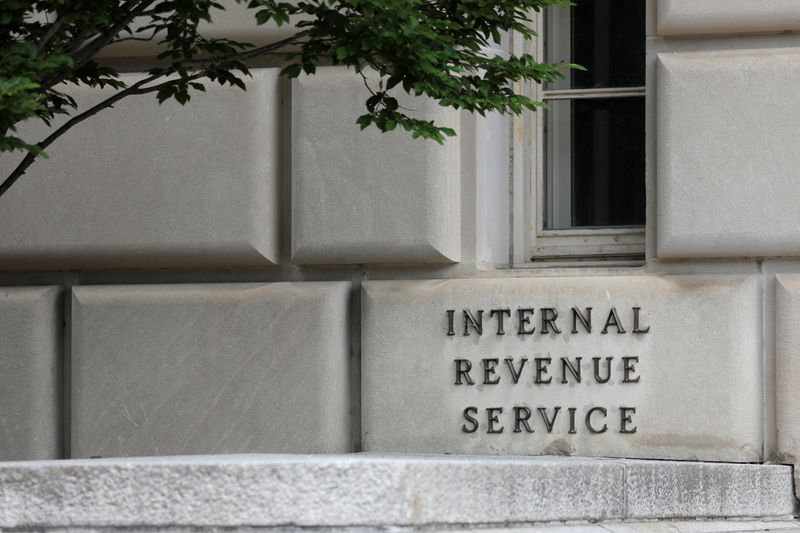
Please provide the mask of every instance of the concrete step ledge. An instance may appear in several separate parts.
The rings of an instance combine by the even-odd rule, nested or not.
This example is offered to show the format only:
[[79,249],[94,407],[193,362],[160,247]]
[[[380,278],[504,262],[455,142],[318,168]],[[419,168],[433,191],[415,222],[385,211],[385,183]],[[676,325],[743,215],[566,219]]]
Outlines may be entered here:
[[435,456],[350,454],[346,455],[240,455],[49,461],[0,463],[0,528],[96,527],[274,527],[361,528],[381,527],[450,528],[501,527],[557,521],[605,521],[697,518],[712,519],[744,517],[790,519],[795,506],[791,466],[550,457]]

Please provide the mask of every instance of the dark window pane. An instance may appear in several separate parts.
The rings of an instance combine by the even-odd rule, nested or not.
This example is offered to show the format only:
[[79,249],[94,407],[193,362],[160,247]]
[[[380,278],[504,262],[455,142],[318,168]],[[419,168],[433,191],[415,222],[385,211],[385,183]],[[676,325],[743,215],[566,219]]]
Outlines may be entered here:
[[546,192],[548,200],[548,212],[545,217],[547,229],[563,229],[571,227],[642,226],[645,222],[645,198],[644,179],[645,163],[644,120],[644,97],[627,98],[560,100],[549,102],[551,109],[547,111],[547,133]]
[[576,5],[569,8],[552,8],[548,10],[545,43],[547,61],[552,62],[562,61],[576,63],[585,67],[586,71],[571,70],[568,79],[548,85],[547,89],[578,89],[641,86],[645,85],[645,0],[572,0]]
[[572,100],[573,169],[572,176],[572,227],[589,226],[612,226],[643,225],[645,221],[645,206],[644,175],[645,165],[644,142],[644,98],[622,98],[598,100]]

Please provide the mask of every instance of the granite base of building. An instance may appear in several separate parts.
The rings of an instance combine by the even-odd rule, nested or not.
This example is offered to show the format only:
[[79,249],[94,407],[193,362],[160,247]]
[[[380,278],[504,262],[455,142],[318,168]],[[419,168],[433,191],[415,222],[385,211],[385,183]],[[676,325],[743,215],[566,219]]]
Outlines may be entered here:
[[[188,528],[363,529],[407,528],[433,530],[523,527],[557,522],[571,524],[639,522],[655,520],[769,520],[776,525],[791,525],[795,504],[791,467],[779,465],[683,462],[563,457],[507,457],[346,454],[342,455],[239,455],[21,462],[0,463],[0,527],[18,529]],[[733,529],[713,529],[717,531],[747,530],[745,521]]]

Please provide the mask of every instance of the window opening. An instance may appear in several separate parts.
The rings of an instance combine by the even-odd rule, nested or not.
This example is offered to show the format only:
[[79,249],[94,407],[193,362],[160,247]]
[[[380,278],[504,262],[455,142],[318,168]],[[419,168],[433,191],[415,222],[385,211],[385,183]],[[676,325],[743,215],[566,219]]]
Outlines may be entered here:
[[544,111],[543,130],[544,139],[541,186],[538,191],[542,196],[538,238],[549,230],[564,230],[610,228],[641,228],[645,222],[645,2],[641,0],[573,0],[575,6],[546,10],[544,24],[544,55],[547,62],[577,63],[585,67],[587,71],[571,70],[566,78],[544,85],[541,97],[550,107]]

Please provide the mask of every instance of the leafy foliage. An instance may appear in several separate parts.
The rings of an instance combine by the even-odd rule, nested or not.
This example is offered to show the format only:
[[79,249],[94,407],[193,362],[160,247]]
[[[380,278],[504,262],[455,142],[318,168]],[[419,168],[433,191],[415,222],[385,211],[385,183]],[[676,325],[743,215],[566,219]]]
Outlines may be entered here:
[[[568,3],[564,0],[241,0],[234,0],[251,10],[258,24],[288,24],[295,20],[297,32],[292,37],[260,47],[228,39],[205,37],[199,29],[202,23],[212,23],[212,13],[227,6],[213,0],[1,0],[0,5],[0,152],[27,150],[28,154],[16,172],[15,180],[48,145],[74,125],[129,95],[155,93],[159,103],[172,98],[182,104],[189,102],[193,91],[204,91],[207,81],[244,88],[248,61],[263,55],[280,53],[287,62],[281,73],[290,78],[313,73],[319,64],[347,65],[363,75],[372,93],[358,122],[364,128],[373,125],[385,132],[401,127],[414,136],[442,141],[455,134],[451,129],[407,115],[392,93],[400,88],[412,94],[432,97],[442,105],[480,113],[495,111],[514,114],[543,105],[513,91],[512,83],[520,81],[545,82],[561,76],[560,65],[542,64],[526,53],[503,58],[489,51],[493,41],[499,43],[510,30],[529,40],[535,35],[528,23],[530,11]],[[162,51],[146,78],[127,86],[116,69],[97,60],[98,52],[117,42],[130,39],[159,41]],[[59,114],[73,115],[47,138],[35,144],[18,137],[16,127],[21,121],[37,117],[48,124]],[[93,108],[77,114],[75,101],[65,92],[70,83],[115,89],[114,94]]]

